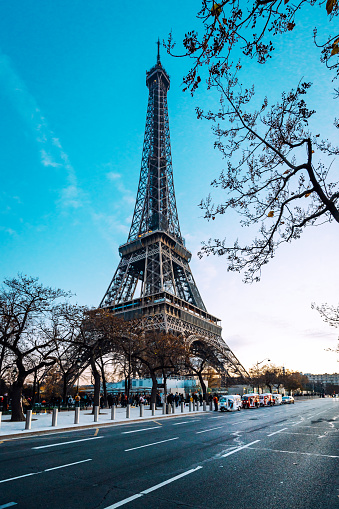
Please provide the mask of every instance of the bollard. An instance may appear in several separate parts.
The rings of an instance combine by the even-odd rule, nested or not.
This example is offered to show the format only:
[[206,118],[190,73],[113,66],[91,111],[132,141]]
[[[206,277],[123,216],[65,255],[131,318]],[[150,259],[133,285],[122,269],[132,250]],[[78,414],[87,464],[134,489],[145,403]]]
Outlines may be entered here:
[[0,427],[1,427],[2,413],[2,411],[0,411]]
[[126,418],[130,418],[130,404],[127,404],[126,411]]
[[98,422],[99,416],[100,408],[99,406],[95,406],[94,409],[94,422]]
[[206,409],[206,403],[204,400],[203,405],[203,410],[205,413]]
[[210,411],[213,411],[213,403],[211,400],[210,405]]
[[167,404],[163,403],[162,410],[162,414],[164,415],[166,411],[166,405]]
[[80,407],[75,407],[75,411],[74,424],[79,424],[80,416]]
[[27,410],[26,417],[26,421],[25,428],[26,430],[30,430],[31,428],[32,414],[32,410]]
[[144,415],[144,405],[142,404],[140,404],[140,417],[143,417]]
[[52,414],[52,425],[53,427],[57,426],[58,409],[56,408],[54,408]]
[[152,403],[152,416],[156,415],[155,414],[155,403]]
[[116,416],[116,406],[114,405],[112,405],[111,410],[111,420],[115,420]]
[[176,406],[175,408],[175,403],[172,403],[172,414],[175,414]]
[[181,413],[184,413],[184,402],[181,402]]
[[193,402],[189,401],[189,412],[193,411],[192,410],[192,403]]

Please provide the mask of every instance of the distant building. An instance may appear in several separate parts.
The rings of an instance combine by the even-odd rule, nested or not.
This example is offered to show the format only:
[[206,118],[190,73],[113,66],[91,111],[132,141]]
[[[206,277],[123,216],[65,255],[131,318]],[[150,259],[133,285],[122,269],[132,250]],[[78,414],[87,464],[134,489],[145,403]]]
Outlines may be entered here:
[[339,375],[338,373],[328,374],[327,373],[323,374],[317,374],[305,373],[305,377],[306,375],[311,383],[317,384],[321,384],[325,386],[328,384],[337,385],[339,385]]
[[[176,378],[168,377],[166,383],[168,393],[183,392],[187,393],[194,392],[200,389],[200,385],[195,377]],[[131,378],[131,392],[150,392],[152,388],[152,378]],[[122,381],[111,383],[106,383],[107,392],[125,392],[125,380],[120,380]],[[158,386],[160,393],[163,388],[163,378],[157,378]],[[89,386],[82,386],[83,390],[93,391],[93,385]],[[208,382],[205,380],[206,387],[208,387]]]

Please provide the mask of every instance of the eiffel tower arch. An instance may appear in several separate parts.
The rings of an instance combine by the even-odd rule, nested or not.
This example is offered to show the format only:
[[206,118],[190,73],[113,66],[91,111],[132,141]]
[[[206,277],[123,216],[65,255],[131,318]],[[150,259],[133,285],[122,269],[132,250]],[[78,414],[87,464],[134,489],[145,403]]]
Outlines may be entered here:
[[170,78],[161,63],[158,43],[157,63],[146,74],[146,82],[149,92],[140,176],[134,212],[127,242],[119,247],[120,261],[112,280],[100,304],[100,308],[108,308],[111,312],[128,320],[138,317],[144,317],[149,326],[156,329],[181,335],[189,344],[202,345],[209,354],[210,363],[217,369],[231,376],[236,376],[243,380],[249,380],[248,373],[222,338],[220,320],[207,312],[190,268],[191,252],[186,248],[185,241],[181,235],[174,188],[167,100],[167,93],[170,87]]

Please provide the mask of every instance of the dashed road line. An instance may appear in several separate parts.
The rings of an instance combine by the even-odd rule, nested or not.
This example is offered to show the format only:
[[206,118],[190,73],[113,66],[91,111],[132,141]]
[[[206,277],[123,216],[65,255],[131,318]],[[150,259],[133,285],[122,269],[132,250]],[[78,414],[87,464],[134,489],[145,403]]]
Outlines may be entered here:
[[106,509],[115,509],[122,506],[127,504],[132,501],[156,490],[166,485],[176,481],[179,479],[191,474],[202,468],[202,466],[198,466],[197,468],[191,469],[165,481],[145,490],[139,493],[118,502],[105,508]]
[[260,442],[260,440],[256,440],[252,442],[243,446],[238,447],[235,449],[221,456],[222,457],[226,457],[236,453],[239,451],[250,447],[254,444]]
[[[6,479],[0,480],[0,483],[4,483],[12,481],[23,478],[40,474],[44,472],[47,472],[68,467],[76,465],[90,461],[92,461],[92,459],[86,459],[76,462],[72,463],[50,468],[45,470],[27,474]],[[1,507],[8,507],[6,506],[0,506],[0,508],[1,509]]]
[[140,446],[132,448],[126,449],[125,452],[131,451],[134,450],[143,448],[148,447],[159,444],[175,440],[179,439],[179,437],[174,437],[176,438],[173,438],[156,442],[154,443],[147,444]]
[[150,430],[156,429],[160,429],[160,427],[158,426],[154,427],[144,428],[141,429],[135,430],[130,431],[122,432],[122,434],[128,434],[140,432]]
[[84,439],[80,439],[71,441],[64,442],[53,444],[46,445],[33,447],[31,448],[36,450],[39,449],[54,447],[70,444],[82,442],[84,441],[95,440],[100,439],[105,437],[102,436],[95,436],[97,437],[92,437]]
[[282,431],[289,429],[287,428],[283,428],[279,430],[269,434],[266,436],[270,437],[279,433],[284,432]]
[[216,427],[212,428],[197,432],[195,433],[198,434],[205,433],[211,431],[222,428],[222,426],[218,426],[220,427]]
[[251,447],[252,450],[261,451],[267,451],[280,453],[295,454],[300,455],[315,456],[319,457],[330,458],[339,459],[339,455],[328,455],[317,453],[311,453],[296,451],[279,450],[268,448],[263,448],[265,447],[259,448]]

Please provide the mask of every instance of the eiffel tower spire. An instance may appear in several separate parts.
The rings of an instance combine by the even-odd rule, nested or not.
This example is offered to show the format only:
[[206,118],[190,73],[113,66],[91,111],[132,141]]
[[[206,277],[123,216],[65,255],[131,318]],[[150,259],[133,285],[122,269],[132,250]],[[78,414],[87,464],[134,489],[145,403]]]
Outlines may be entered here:
[[160,41],[158,40],[157,64],[146,74],[146,84],[149,90],[149,94],[141,169],[139,185],[134,213],[128,241],[132,240],[150,231],[162,230],[176,237],[178,241],[182,243],[174,190],[168,113],[167,100],[167,93],[170,87],[170,79],[160,61]]
[[119,247],[120,261],[118,267],[99,307],[109,308],[113,313],[123,316],[126,320],[139,316],[147,316],[154,326],[162,330],[180,333],[190,342],[202,345],[204,350],[210,348],[210,356],[214,365],[230,374],[248,378],[248,374],[221,337],[221,328],[219,319],[208,313],[199,292],[190,268],[191,253],[186,247],[180,231],[174,188],[167,100],[167,93],[170,87],[170,78],[160,62],[160,41],[158,40],[157,62],[146,74],[146,82],[149,92],[140,176],[134,212],[127,242]]

